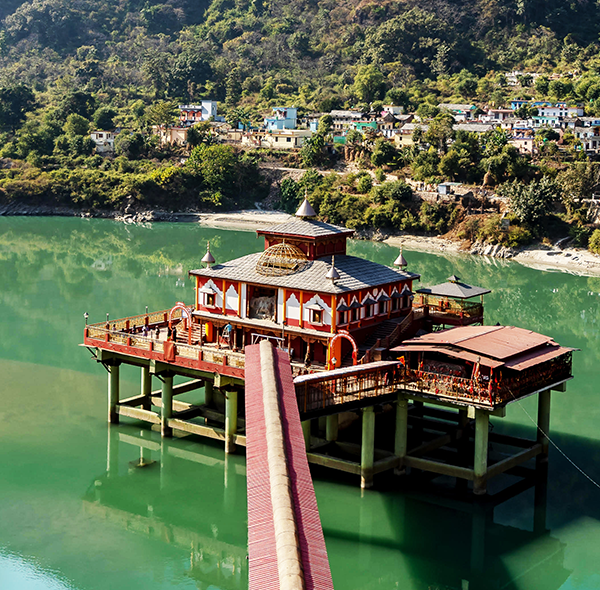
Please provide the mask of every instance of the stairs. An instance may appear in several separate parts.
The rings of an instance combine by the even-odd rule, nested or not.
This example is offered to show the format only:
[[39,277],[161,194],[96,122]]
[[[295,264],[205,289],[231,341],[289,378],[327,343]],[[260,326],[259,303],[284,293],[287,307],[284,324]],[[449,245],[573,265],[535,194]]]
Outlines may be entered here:
[[[191,327],[192,331],[191,340],[191,344],[195,345],[200,343],[201,339],[203,340],[205,336],[205,329],[204,324],[199,324],[193,323]],[[186,344],[189,342],[188,336],[188,330],[184,326],[184,322],[181,322],[175,326],[177,333],[176,341],[179,343]]]

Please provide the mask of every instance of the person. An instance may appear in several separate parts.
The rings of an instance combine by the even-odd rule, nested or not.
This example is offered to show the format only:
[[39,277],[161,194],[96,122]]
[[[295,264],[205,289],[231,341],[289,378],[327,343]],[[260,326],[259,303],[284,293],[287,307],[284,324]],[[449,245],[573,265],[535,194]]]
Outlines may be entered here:
[[144,337],[148,337],[148,326],[146,325],[144,325],[142,329],[142,334]]
[[170,326],[168,326],[167,329],[167,340],[171,340],[172,336],[172,330]]
[[177,336],[177,331],[175,327],[173,327],[172,332],[172,339],[175,343]]
[[155,338],[158,339],[159,339],[160,335],[160,329],[157,325],[155,332]]

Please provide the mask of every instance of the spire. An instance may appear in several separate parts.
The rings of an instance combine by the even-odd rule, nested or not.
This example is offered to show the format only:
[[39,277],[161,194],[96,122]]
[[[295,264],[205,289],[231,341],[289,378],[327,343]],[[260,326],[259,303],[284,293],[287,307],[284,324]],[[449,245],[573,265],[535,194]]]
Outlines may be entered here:
[[338,272],[335,267],[335,256],[332,256],[332,260],[331,267],[326,276],[326,278],[332,281],[333,284],[336,280],[340,278],[340,276]]
[[460,283],[460,278],[453,274],[449,277],[448,277],[447,281],[453,283]]
[[402,247],[400,247],[400,252],[393,264],[401,269],[403,269],[407,267],[407,262],[403,255],[402,251]]
[[208,241],[207,244],[207,250],[205,255],[202,259],[201,262],[206,263],[206,267],[209,268],[211,264],[215,263],[215,259],[211,253],[210,250],[210,241]]
[[316,217],[316,213],[313,208],[309,202],[307,198],[307,188],[305,191],[305,197],[303,202],[300,207],[295,214],[297,217],[304,218]]

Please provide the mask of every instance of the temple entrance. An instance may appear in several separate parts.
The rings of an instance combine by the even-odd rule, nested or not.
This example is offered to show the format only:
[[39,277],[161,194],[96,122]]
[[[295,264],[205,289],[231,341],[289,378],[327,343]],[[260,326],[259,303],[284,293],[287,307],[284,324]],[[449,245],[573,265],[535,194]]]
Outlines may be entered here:
[[247,314],[249,318],[254,319],[277,321],[277,289],[257,286],[248,286],[248,307]]

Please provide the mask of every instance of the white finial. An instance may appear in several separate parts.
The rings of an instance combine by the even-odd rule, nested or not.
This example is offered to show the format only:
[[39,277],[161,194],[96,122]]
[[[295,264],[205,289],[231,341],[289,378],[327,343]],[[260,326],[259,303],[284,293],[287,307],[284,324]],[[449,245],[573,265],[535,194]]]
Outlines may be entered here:
[[303,218],[312,217],[316,217],[316,213],[311,205],[308,200],[306,196],[299,209],[297,211],[295,215],[298,217]]
[[207,250],[205,256],[202,258],[201,262],[206,263],[206,267],[209,268],[211,264],[215,263],[215,259],[211,253],[210,250],[210,241],[207,241]]
[[403,255],[402,251],[402,247],[400,247],[400,251],[399,255],[396,259],[393,264],[401,269],[403,269],[407,267],[407,262]]

